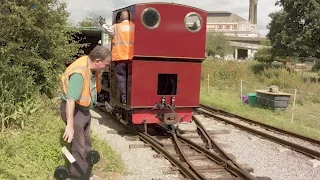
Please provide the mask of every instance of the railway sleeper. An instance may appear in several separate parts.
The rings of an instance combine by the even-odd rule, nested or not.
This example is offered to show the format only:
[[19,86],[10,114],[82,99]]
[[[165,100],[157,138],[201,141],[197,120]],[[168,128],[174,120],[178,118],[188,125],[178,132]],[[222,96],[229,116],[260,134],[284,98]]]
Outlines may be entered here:
[[[205,165],[201,166],[194,166],[196,170],[197,170],[202,173],[207,172],[219,172],[226,171],[224,167],[219,165]],[[254,169],[247,164],[240,164],[243,169],[249,172],[254,172]],[[178,171],[180,169],[177,167],[171,167],[170,170],[174,171]]]
[[[242,178],[238,177],[234,177],[230,178],[210,178],[207,180],[244,180]],[[258,180],[271,180],[271,178],[267,177],[254,177]]]
[[[205,155],[197,153],[198,154],[186,154],[189,160],[205,160],[209,158],[205,156]],[[161,154],[156,154],[155,153],[154,158],[163,158],[163,155]],[[236,158],[233,154],[227,153],[227,154],[230,158],[235,160]],[[173,154],[172,156],[174,157],[178,157],[181,155],[177,154]]]
[[[151,145],[149,144],[130,144],[129,147],[130,149],[143,148],[151,148]],[[175,145],[173,144],[163,144],[163,147],[168,148],[175,148]],[[192,149],[186,144],[182,144],[181,147],[184,148],[188,148]],[[200,144],[199,145],[203,147],[204,147],[207,145],[204,143]]]
[[[213,135],[216,134],[230,134],[230,131],[228,130],[206,130],[208,133]],[[198,131],[196,130],[178,130],[179,133],[183,135],[190,133],[198,133]]]

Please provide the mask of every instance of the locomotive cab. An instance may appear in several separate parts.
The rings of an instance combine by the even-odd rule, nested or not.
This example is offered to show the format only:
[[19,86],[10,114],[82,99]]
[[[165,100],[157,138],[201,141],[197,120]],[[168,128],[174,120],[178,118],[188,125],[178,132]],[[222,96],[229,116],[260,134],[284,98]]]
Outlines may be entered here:
[[127,62],[126,69],[127,104],[123,105],[120,100],[120,92],[118,88],[113,61],[106,78],[110,79],[108,92],[110,96],[107,103],[109,108],[123,120],[135,124],[150,124],[155,123],[174,124],[178,122],[186,122],[191,121],[193,108],[199,107],[199,102],[201,71],[201,64],[205,57],[206,23],[207,13],[203,10],[196,8],[179,4],[171,3],[141,3],[113,11],[113,24],[118,23],[121,11],[127,10],[130,15],[130,20],[134,25],[134,40],[133,57]]

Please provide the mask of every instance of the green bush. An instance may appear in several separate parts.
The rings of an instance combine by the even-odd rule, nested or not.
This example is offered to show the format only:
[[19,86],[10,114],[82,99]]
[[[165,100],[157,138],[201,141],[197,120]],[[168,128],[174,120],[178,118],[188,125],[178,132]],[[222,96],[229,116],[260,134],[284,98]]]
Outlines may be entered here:
[[273,62],[274,61],[274,57],[273,59],[270,49],[271,48],[261,48],[263,49],[259,49],[257,53],[255,55],[254,59],[258,61],[258,62],[269,63]]
[[54,97],[59,86],[59,75],[63,72],[64,66],[64,62],[69,61],[82,45],[78,44],[72,40],[72,33],[67,30],[67,19],[68,15],[65,9],[66,5],[57,0],[35,0],[17,1],[5,0],[0,7],[0,20],[1,24],[0,29],[0,99],[0,114],[2,131],[7,126],[19,124],[23,116],[23,110],[18,110],[26,105],[19,104],[27,101],[32,104],[32,100],[40,93],[44,94],[50,98]]
[[213,56],[218,55],[222,57],[227,56],[225,55],[231,54],[233,50],[228,41],[227,36],[226,37],[223,33],[213,32],[208,32],[206,38],[206,51],[208,55],[209,56]]

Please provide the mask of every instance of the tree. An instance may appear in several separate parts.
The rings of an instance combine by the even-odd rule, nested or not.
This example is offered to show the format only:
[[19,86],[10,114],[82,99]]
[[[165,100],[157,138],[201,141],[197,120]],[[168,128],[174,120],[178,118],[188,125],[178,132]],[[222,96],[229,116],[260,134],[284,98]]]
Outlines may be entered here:
[[13,112],[17,103],[22,102],[28,99],[33,98],[41,92],[49,97],[54,97],[56,92],[59,88],[59,76],[65,68],[64,63],[70,60],[78,51],[80,45],[72,40],[72,33],[68,29],[66,5],[59,0],[27,0],[21,1],[3,0],[0,10],[0,68],[0,102],[3,106],[0,107],[0,119]]
[[[260,62],[269,63],[269,64],[273,62],[275,59],[272,55],[272,53],[270,47],[263,47],[262,49],[261,47],[255,55],[254,59]],[[270,40],[268,39],[264,40],[259,43],[264,46],[270,46],[271,44]]]
[[257,53],[255,55],[254,59],[260,62],[269,63],[269,64],[273,62],[274,61],[274,57],[273,59],[270,49],[271,48],[263,48],[259,49]]
[[222,33],[212,32],[208,32],[207,35],[206,46],[206,50],[208,55],[218,55],[222,57],[232,53],[233,51],[231,50],[233,50],[228,41],[227,37]]
[[81,27],[101,27],[101,25],[99,23],[99,16],[93,13],[83,19],[78,25]]
[[272,13],[268,16],[272,19],[268,27],[270,31],[267,36],[271,41],[272,47],[272,54],[276,56],[309,57],[320,57],[320,43],[319,45],[320,37],[320,7],[319,0],[280,0],[275,4],[284,7],[281,11]]
[[260,45],[267,46],[271,46],[271,43],[269,39],[265,39],[261,41],[260,44]]

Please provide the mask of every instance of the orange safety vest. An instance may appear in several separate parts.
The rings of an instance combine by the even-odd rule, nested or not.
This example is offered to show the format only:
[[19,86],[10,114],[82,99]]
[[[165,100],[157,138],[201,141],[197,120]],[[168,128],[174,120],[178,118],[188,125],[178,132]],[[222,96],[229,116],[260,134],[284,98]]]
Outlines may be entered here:
[[[67,68],[61,77],[61,86],[62,90],[66,95],[69,81],[69,77],[74,73],[78,73],[82,75],[84,82],[83,86],[80,100],[76,101],[76,104],[86,107],[90,106],[92,97],[91,94],[92,85],[91,84],[91,72],[89,68],[88,69],[88,64],[87,59],[88,61],[88,56],[84,56],[79,58],[70,65]],[[95,76],[96,76],[96,86],[97,92],[101,92],[101,87],[100,74],[98,71]]]
[[113,61],[124,60],[129,60],[133,58],[133,54],[134,32],[134,25],[132,22],[128,21],[124,21],[122,22],[114,25],[114,37],[112,41],[112,59]]

